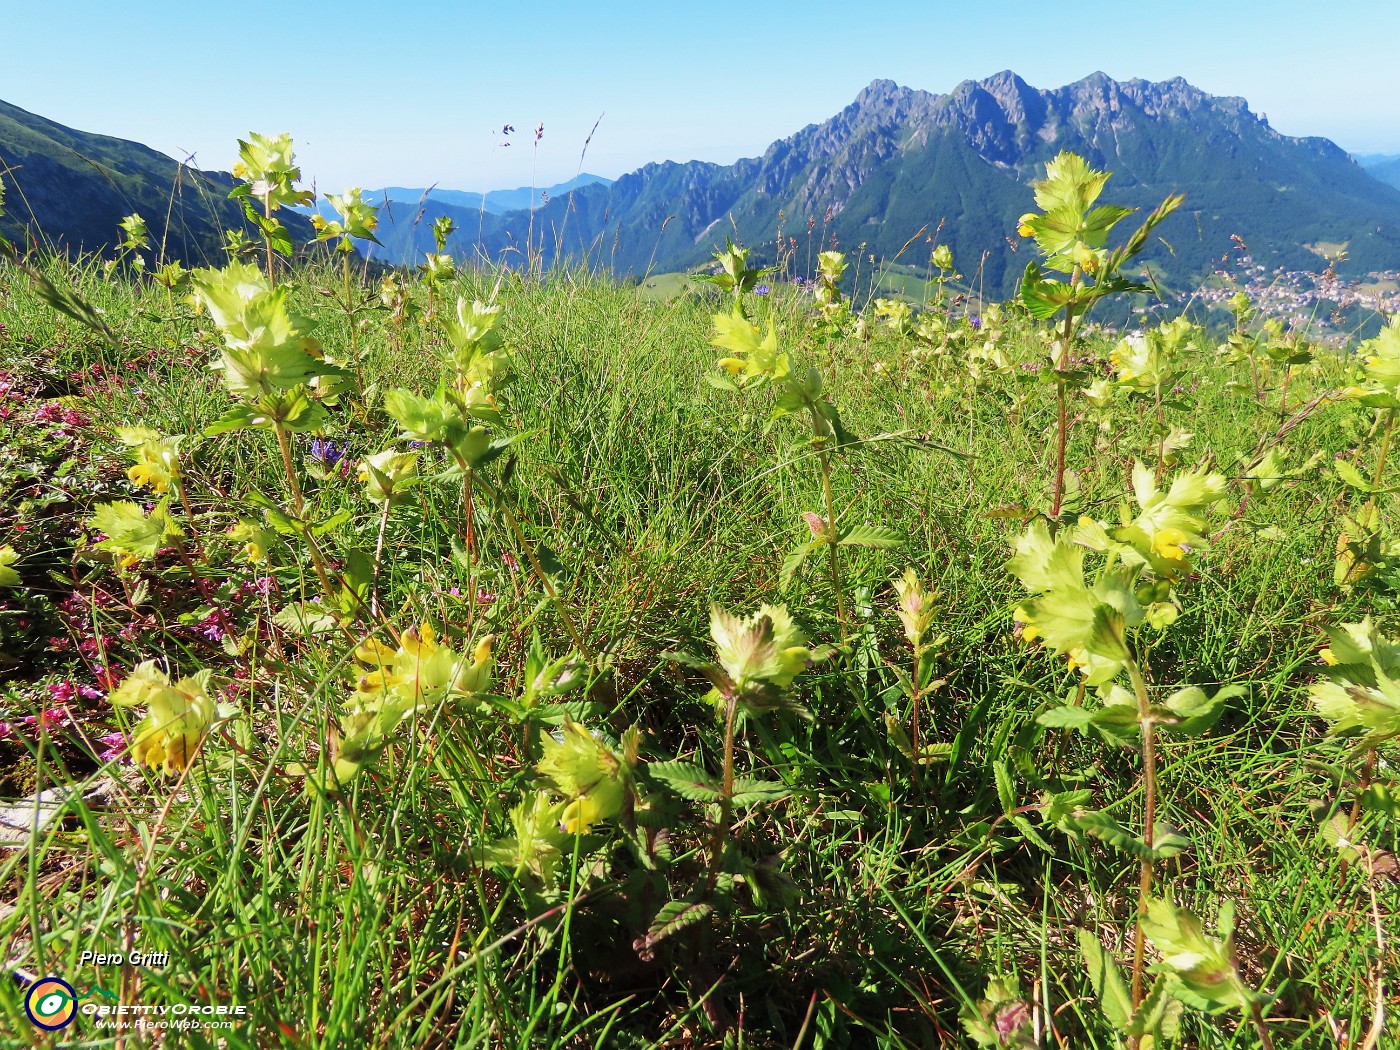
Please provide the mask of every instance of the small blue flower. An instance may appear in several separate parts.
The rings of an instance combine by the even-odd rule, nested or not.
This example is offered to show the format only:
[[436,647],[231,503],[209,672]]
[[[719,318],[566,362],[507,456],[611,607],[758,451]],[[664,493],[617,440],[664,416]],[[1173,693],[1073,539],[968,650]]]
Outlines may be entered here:
[[771,290],[767,284],[759,284],[754,289],[754,294],[758,296],[765,296],[769,294]]
[[969,325],[975,330],[980,329],[981,325],[981,320],[979,315],[969,315],[967,319]]
[[348,442],[341,447],[334,441],[329,439],[313,438],[310,449],[310,458],[329,470],[336,467],[344,458],[349,450]]

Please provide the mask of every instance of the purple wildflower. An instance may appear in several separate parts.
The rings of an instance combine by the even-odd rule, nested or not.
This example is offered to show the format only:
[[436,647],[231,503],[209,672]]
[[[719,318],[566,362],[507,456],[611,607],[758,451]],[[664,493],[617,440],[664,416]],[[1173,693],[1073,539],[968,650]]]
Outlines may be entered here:
[[65,707],[55,707],[44,710],[40,715],[27,717],[23,719],[26,724],[48,732],[60,729],[71,721],[71,715]]
[[349,442],[339,445],[334,440],[318,438],[313,438],[311,443],[310,454],[311,459],[329,470],[337,467],[346,456],[349,450]]
[[755,296],[765,296],[770,294],[771,290],[770,286],[766,284],[759,284],[753,289]]
[[980,316],[974,314],[968,316],[967,319],[969,326],[975,330],[979,330],[982,324]]
[[105,762],[116,760],[121,757],[125,750],[126,742],[123,732],[115,732],[100,737],[100,743],[105,745],[105,749],[99,753],[99,760]]

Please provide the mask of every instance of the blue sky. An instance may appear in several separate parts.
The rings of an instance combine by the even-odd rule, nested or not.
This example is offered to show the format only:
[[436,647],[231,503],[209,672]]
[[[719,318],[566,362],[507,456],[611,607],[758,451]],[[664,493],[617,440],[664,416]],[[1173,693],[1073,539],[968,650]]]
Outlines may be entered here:
[[[750,5],[599,0],[587,2],[301,2],[173,0],[0,0],[0,98],[69,126],[131,138],[212,169],[232,166],[238,137],[250,131],[293,133],[304,172],[323,191],[390,184],[475,189],[551,184],[574,175],[588,130],[604,114],[582,168],[611,178],[653,159],[732,161],[839,110],[875,77],[938,92],[1010,67],[1036,87],[1059,87],[1099,69],[1119,79],[1184,77],[1210,93],[1242,96],[1284,134],[1325,136],[1356,152],[1400,153],[1400,3],[1196,2],[1077,5],[1041,3],[888,3],[875,11],[826,0]],[[545,133],[535,151],[532,130],[542,121]],[[515,127],[507,148],[499,128]]]

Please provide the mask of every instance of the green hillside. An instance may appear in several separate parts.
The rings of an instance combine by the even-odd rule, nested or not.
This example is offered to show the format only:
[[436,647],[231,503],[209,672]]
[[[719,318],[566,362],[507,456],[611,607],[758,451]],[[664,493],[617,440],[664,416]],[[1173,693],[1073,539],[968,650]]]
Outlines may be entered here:
[[[225,172],[200,172],[134,141],[77,131],[0,101],[0,176],[6,184],[5,214],[0,217],[0,231],[19,243],[55,246],[65,251],[105,251],[119,240],[118,222],[135,211],[145,218],[155,253],[197,264],[223,262],[223,232],[247,226],[239,205],[227,199],[234,180]],[[295,241],[306,242],[315,235],[307,218],[288,214],[284,219]]]

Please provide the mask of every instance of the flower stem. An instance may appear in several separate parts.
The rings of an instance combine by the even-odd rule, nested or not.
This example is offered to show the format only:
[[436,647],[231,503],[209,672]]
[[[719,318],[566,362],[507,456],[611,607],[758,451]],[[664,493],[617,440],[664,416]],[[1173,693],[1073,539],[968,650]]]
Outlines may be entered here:
[[[274,256],[270,234],[264,229],[263,236],[265,246],[266,266],[269,284],[275,285]],[[263,197],[265,219],[271,220],[271,206],[269,197]]]
[[1157,458],[1155,474],[1155,482],[1160,485],[1163,477],[1165,465],[1165,431],[1164,416],[1160,383],[1155,387],[1156,409],[1156,420],[1158,433],[1157,450]]
[[718,879],[725,842],[727,838],[732,817],[732,798],[733,794],[735,733],[738,705],[738,695],[736,690],[728,699],[725,720],[724,754],[719,817],[716,823],[711,840],[711,854],[706,894],[712,890]]
[[519,546],[524,552],[537,579],[557,608],[564,627],[578,651],[586,660],[593,662],[592,650],[585,641],[569,609],[568,605],[543,569],[534,546],[526,537],[510,502],[502,491],[489,489],[482,478],[481,485],[496,501]]
[[[1157,794],[1156,777],[1155,723],[1151,715],[1151,704],[1142,672],[1134,659],[1127,660],[1127,668],[1137,701],[1140,730],[1145,805],[1143,835],[1143,841],[1150,852],[1154,845]],[[1143,986],[1145,939],[1142,922],[1146,914],[1153,881],[1153,861],[1146,856],[1140,861],[1138,909],[1134,940],[1134,960],[1132,976],[1132,1000],[1134,1011],[1143,1001]]]
[[1253,1001],[1251,1016],[1256,1031],[1260,1039],[1260,1044],[1263,1050],[1274,1050],[1274,1045],[1264,1022],[1261,1007],[1258,1001]]
[[[290,434],[281,424],[275,424],[275,430],[286,476],[288,480],[293,502],[293,509],[298,521],[303,518],[305,509],[303,495],[292,458]],[[323,556],[313,534],[308,528],[303,534],[316,573],[330,608],[334,608],[338,602],[337,593],[331,582]]]
[[303,494],[296,472],[292,456],[289,434],[280,424],[274,427],[283,463],[285,474],[288,480],[294,511],[298,518],[302,516],[304,508]]
[[349,331],[349,339],[351,359],[354,365],[358,396],[362,404],[365,396],[360,357],[358,348],[354,309],[352,303],[352,290],[349,252],[342,252],[344,284],[345,306]]
[[809,405],[813,426],[814,437],[818,450],[827,520],[826,525],[830,580],[836,605],[837,618],[843,647],[848,644],[848,629],[838,552],[836,517],[832,484],[830,454],[825,445],[829,437],[830,428],[813,403]]
[[175,486],[190,529],[191,536],[197,543],[201,540],[195,520],[194,511],[182,478],[176,477],[172,482]]
[[1061,375],[1068,364],[1073,334],[1074,307],[1070,305],[1065,308],[1064,324],[1061,335],[1061,349],[1060,360],[1056,363],[1057,415],[1056,469],[1054,479],[1051,518],[1058,520],[1063,502],[1065,464],[1068,429],[1066,382]]
[[372,617],[377,617],[379,613],[379,580],[382,563],[382,559],[392,501],[386,497],[380,520],[377,537],[371,585],[370,610]]

